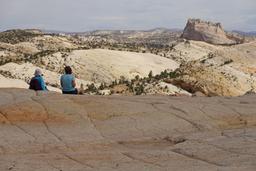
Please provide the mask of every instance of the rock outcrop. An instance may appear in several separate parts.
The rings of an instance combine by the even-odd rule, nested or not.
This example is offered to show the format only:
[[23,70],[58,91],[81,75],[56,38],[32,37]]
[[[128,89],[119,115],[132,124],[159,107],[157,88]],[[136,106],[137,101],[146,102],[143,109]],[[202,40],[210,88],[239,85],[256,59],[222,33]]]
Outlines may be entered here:
[[231,64],[228,64],[234,62],[228,59],[223,61],[223,64],[217,68],[211,65],[209,58],[206,62],[209,64],[203,63],[204,61],[197,61],[191,62],[181,66],[179,70],[181,73],[180,77],[176,78],[172,83],[175,85],[180,87],[192,93],[199,91],[209,96],[240,96],[244,94],[249,91],[256,92],[256,77],[251,74],[247,74],[237,69],[233,68]]
[[60,95],[55,93],[36,93],[32,91],[21,89],[0,89],[0,170],[17,170],[21,171],[50,170],[67,170],[71,171],[86,170],[102,170],[106,171],[115,170],[129,171],[134,170],[160,171],[173,170],[255,170],[256,139],[256,105],[256,95],[250,95],[237,98],[230,98],[216,97],[210,98],[202,97],[186,98],[188,97],[142,96],[131,97],[123,96],[113,96],[109,97]]
[[244,94],[249,91],[256,92],[256,62],[255,58],[256,52],[256,42],[245,43],[243,44],[235,45],[231,47],[221,46],[217,46],[209,44],[204,42],[198,41],[194,41],[190,40],[189,43],[183,42],[175,46],[172,53],[176,60],[180,60],[182,64],[178,69],[180,73],[178,78],[171,82],[170,83],[180,87],[185,90],[189,91],[190,93],[194,93],[200,91],[209,96],[239,96]]
[[236,41],[229,38],[228,37],[226,33],[222,27],[220,23],[216,23],[208,22],[198,19],[189,19],[181,37],[190,40],[203,41],[209,43],[219,45],[230,45],[238,43]]

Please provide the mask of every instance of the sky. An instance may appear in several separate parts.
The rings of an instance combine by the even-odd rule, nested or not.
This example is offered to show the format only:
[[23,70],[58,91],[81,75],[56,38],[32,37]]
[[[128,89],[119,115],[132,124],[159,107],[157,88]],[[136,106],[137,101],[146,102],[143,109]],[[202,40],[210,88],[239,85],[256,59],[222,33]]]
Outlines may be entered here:
[[215,22],[221,22],[226,30],[256,31],[256,0],[0,0],[0,30],[34,28],[40,29],[79,32],[93,30],[111,29],[116,30],[120,29],[125,30],[144,30],[163,27],[166,28],[178,28],[183,29],[188,18],[199,18]]

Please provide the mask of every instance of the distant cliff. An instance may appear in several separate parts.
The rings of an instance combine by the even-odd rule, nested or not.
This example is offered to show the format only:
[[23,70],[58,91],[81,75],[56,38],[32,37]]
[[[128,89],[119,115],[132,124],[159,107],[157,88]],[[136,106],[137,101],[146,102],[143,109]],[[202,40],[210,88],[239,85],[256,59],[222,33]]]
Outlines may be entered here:
[[214,23],[205,21],[198,19],[189,19],[188,21],[181,37],[187,39],[191,40],[202,41],[213,44],[220,45],[227,45],[236,44],[240,41],[232,38],[232,36],[228,35],[227,34],[222,27],[221,23]]

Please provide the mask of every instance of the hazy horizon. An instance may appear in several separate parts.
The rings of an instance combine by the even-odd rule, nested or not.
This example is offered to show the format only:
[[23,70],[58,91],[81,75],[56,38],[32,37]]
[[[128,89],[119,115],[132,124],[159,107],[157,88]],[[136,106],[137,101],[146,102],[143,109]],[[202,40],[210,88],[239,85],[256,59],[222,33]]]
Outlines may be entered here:
[[191,1],[181,0],[177,1],[171,0],[160,0],[156,1],[152,0],[107,0],[96,0],[92,1],[86,0],[44,0],[43,2],[39,0],[0,0],[0,31],[11,29],[29,29],[33,28],[38,29],[71,32],[79,32],[97,30],[148,30],[156,28],[171,28],[183,29],[188,18],[198,18],[215,22],[221,22],[225,30],[256,31],[256,2],[253,0],[228,0],[224,1],[218,0],[213,1],[207,0],[189,0]]

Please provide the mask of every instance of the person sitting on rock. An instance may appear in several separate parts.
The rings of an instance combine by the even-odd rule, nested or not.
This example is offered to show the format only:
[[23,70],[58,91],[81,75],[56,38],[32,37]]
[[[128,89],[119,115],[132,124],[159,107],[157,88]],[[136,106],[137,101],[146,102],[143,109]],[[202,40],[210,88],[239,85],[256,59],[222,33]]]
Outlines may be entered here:
[[75,78],[73,74],[72,75],[72,70],[70,66],[66,66],[64,69],[65,72],[66,73],[61,76],[60,81],[62,89],[62,93],[65,94],[78,94],[78,89],[74,87],[76,87],[76,85]]
[[45,84],[43,77],[42,71],[40,69],[36,69],[34,75],[34,76],[31,80],[29,86],[30,84],[29,89],[37,91],[46,91],[48,90]]

